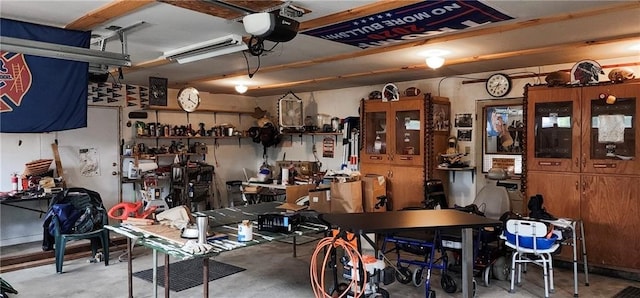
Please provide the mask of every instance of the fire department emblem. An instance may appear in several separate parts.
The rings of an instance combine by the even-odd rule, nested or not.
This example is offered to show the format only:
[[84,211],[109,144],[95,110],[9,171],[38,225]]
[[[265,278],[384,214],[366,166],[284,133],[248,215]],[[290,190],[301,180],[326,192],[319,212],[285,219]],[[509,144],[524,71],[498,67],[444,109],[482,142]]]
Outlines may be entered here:
[[16,53],[0,51],[0,113],[13,111],[15,106],[16,107],[20,106],[23,99],[29,90],[32,84],[32,76],[31,71],[25,60],[24,55],[20,53]]

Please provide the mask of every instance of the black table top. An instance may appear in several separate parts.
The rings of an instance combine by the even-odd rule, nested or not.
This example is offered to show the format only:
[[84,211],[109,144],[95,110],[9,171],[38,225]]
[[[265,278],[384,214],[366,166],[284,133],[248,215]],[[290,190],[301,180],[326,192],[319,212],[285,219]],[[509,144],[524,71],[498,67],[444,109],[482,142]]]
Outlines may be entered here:
[[473,214],[451,209],[445,209],[441,210],[418,210],[392,211],[376,213],[355,213],[333,214],[321,214],[321,219],[325,220],[333,226],[350,229],[355,231],[370,232],[387,232],[414,229],[443,228],[476,228],[496,226],[502,225],[502,222]]

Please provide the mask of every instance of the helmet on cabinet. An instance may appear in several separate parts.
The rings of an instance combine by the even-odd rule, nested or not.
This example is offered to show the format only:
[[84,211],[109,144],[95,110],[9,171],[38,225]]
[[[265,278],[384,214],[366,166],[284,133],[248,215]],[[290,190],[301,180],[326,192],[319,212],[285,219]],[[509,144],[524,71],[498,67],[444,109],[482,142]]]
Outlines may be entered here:
[[634,79],[635,77],[633,70],[629,68],[614,68],[609,72],[608,76],[609,80],[617,82],[620,82],[626,80]]

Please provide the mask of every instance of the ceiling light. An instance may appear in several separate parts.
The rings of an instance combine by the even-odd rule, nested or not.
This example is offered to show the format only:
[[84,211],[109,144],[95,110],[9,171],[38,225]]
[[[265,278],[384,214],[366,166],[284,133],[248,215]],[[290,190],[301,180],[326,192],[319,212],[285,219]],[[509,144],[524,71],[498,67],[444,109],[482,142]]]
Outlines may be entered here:
[[242,41],[242,37],[238,35],[230,35],[199,43],[194,44],[170,51],[164,52],[163,56],[168,59],[176,61],[181,64],[200,60],[246,50],[248,49],[247,45]]
[[0,36],[0,50],[8,52],[19,53],[29,55],[53,58],[84,62],[107,65],[118,66],[131,66],[129,55],[117,53],[64,45],[17,38]]
[[440,67],[444,65],[445,60],[446,59],[440,56],[431,56],[426,58],[426,63],[430,68],[435,69],[439,68]]
[[235,86],[236,93],[237,92],[241,94],[244,94],[248,89],[247,85],[239,84]]

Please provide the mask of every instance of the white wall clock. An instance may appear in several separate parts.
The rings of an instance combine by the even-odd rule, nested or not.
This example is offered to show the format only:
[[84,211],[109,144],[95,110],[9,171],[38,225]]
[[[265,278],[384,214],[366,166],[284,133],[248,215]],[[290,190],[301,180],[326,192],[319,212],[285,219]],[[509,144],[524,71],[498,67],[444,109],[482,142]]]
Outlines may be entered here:
[[486,89],[489,95],[496,97],[502,97],[508,94],[512,86],[511,80],[509,76],[501,73],[497,73],[492,75],[487,79],[486,84]]
[[189,112],[194,112],[198,107],[200,105],[201,99],[199,95],[199,91],[193,87],[187,87],[181,89],[178,93],[177,100],[178,104],[184,111]]

